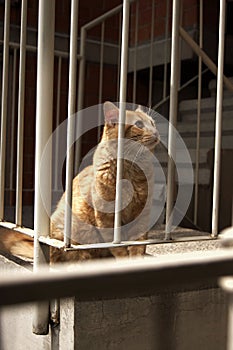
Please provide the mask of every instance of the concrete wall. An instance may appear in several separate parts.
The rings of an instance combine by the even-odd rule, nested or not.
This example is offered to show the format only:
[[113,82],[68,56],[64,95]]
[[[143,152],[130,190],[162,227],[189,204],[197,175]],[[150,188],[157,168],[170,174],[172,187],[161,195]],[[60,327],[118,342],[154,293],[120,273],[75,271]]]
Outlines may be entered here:
[[84,350],[108,349],[147,350],[152,350],[156,349],[163,350],[207,350],[209,349],[214,350],[225,349],[226,335],[226,305],[224,296],[219,289],[212,288],[185,291],[179,291],[163,290],[158,294],[151,296],[140,297],[129,299],[100,301],[91,303],[87,302],[81,304],[75,303],[75,314],[77,319],[81,320],[81,323],[75,327],[75,349]]
[[[48,336],[40,336],[32,334],[33,304],[28,304],[15,307],[6,307],[0,310],[0,350],[42,349],[65,350],[75,349],[82,350],[113,350],[117,349],[152,350],[156,349],[163,350],[209,350],[225,349],[226,344],[227,314],[227,303],[226,298],[222,291],[215,286],[206,284],[205,286],[190,286],[185,288],[159,290],[152,295],[147,295],[129,298],[106,300],[98,300],[86,302],[79,302],[77,298],[61,300],[61,321],[60,326],[53,329]],[[0,262],[1,274],[8,273],[13,269],[22,270],[20,266],[1,257]]]
[[[33,304],[25,304],[23,305],[11,306],[5,307],[0,309],[0,350],[24,350],[28,349],[41,350],[51,350],[51,336],[37,336],[32,333],[32,321],[34,306]],[[0,255],[0,273],[2,277],[5,274],[9,274],[13,271],[22,271],[30,273],[30,264],[25,263],[25,267],[20,265],[20,260],[16,261],[16,262],[9,260],[3,256]],[[17,290],[14,292],[17,293]]]

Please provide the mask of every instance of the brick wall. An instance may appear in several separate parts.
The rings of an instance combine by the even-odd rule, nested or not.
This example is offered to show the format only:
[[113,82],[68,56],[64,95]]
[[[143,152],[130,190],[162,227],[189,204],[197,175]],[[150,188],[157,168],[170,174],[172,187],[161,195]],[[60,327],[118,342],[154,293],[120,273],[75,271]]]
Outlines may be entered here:
[[[166,19],[167,11],[168,13],[169,29],[169,33],[171,33],[172,19],[172,2],[171,0],[167,10],[165,0],[155,0],[154,11],[151,10],[153,9],[152,4],[153,0],[145,0],[139,1],[139,5],[138,26],[138,43],[141,44],[150,41],[151,37],[151,28],[152,16],[154,16],[154,23],[153,38],[159,38],[164,37],[165,33]],[[183,10],[182,23],[185,28],[189,28],[196,27],[198,20],[198,0],[183,0]],[[130,42],[133,46],[135,42],[136,8],[136,1],[132,6],[131,22],[130,33]]]

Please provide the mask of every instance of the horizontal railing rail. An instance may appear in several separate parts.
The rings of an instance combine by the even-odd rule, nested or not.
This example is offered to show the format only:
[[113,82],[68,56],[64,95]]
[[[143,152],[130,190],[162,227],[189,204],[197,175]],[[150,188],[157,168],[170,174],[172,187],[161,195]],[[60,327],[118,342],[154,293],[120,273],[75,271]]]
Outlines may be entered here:
[[230,250],[222,249],[217,251],[186,253],[163,257],[152,257],[145,259],[115,261],[111,260],[99,262],[88,262],[77,265],[69,265],[68,270],[65,264],[59,266],[54,270],[48,271],[48,268],[42,268],[34,274],[24,273],[13,273],[1,277],[0,286],[0,305],[8,305],[20,303],[77,296],[79,300],[101,299],[115,297],[123,297],[144,294],[149,294],[161,288],[176,286],[190,286],[191,283],[217,283],[219,277],[233,275],[233,252]]

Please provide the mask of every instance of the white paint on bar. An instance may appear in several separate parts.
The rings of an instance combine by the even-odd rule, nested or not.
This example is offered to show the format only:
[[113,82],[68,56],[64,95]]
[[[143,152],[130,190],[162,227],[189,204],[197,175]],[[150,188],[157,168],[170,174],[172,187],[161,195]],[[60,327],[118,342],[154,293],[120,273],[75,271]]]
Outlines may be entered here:
[[[50,214],[46,211],[51,205],[51,167],[52,149],[47,149],[48,156],[44,162],[45,166],[41,170],[41,161],[44,149],[52,132],[53,100],[54,50],[55,5],[55,0],[48,1],[42,0],[39,3],[39,7],[38,46],[37,71],[37,90],[36,113],[36,139],[35,162],[35,198],[34,221],[34,271],[37,271],[41,265],[47,263],[48,253],[40,243],[38,239],[41,235],[49,236],[50,228]],[[44,302],[37,305],[36,312],[34,316],[33,327],[33,332],[37,334],[47,334],[48,330],[48,316],[49,306],[48,302]],[[47,196],[42,197],[42,191]],[[42,201],[46,199],[46,204]]]
[[220,186],[220,178],[221,156],[221,152],[222,130],[222,115],[223,93],[223,78],[224,58],[225,36],[225,23],[226,1],[224,0],[220,0],[219,28],[219,39],[218,58],[217,81],[217,86],[216,109],[216,115],[215,138],[215,145],[214,168],[213,191],[213,198],[212,221],[212,233],[215,237],[218,233],[219,206]]
[[3,62],[2,85],[2,94],[1,109],[2,107],[1,114],[1,128],[0,151],[0,198],[0,221],[4,220],[4,202],[5,180],[5,171],[6,149],[6,130],[7,112],[8,90],[8,81],[9,59],[9,46],[10,24],[10,0],[6,0],[5,3],[4,29],[3,57]]
[[21,23],[20,46],[20,51],[19,74],[19,82],[18,105],[18,118],[17,141],[17,155],[16,178],[16,208],[15,221],[17,226],[22,226],[22,203],[23,181],[23,149],[24,141],[23,143],[24,131],[24,117],[25,95],[25,77],[26,55],[26,49],[27,27],[27,0],[23,0],[21,6]]
[[120,110],[119,115],[118,138],[117,163],[116,191],[115,204],[114,234],[114,243],[120,243],[121,239],[121,215],[122,193],[122,183],[123,167],[124,147],[124,143],[123,145],[125,126],[126,98],[127,76],[128,52],[129,21],[129,16],[130,4],[129,0],[124,0],[123,5],[123,13],[122,34],[121,63],[120,86]]
[[175,184],[175,169],[176,147],[176,139],[175,132],[174,128],[176,128],[177,118],[178,95],[179,73],[179,32],[180,10],[180,0],[173,0],[172,23],[172,36],[171,59],[171,71],[170,94],[170,101],[169,124],[168,147],[168,170],[167,193],[166,220],[166,239],[170,240],[171,234],[173,217],[172,213],[173,211]]
[[72,213],[72,184],[74,172],[74,145],[75,125],[75,121],[74,114],[76,110],[76,83],[77,61],[77,49],[78,27],[78,12],[79,2],[76,0],[72,0],[71,9],[71,23],[70,46],[70,56],[69,79],[69,85],[68,108],[68,114],[67,137],[67,151],[66,168],[66,172],[65,213],[64,236],[64,243],[66,247],[70,246],[71,231]]

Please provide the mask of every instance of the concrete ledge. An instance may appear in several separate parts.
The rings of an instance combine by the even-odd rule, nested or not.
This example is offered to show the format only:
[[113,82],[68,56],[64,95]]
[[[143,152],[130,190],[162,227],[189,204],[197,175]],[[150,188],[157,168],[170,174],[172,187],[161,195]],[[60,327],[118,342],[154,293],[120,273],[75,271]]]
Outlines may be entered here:
[[[146,249],[147,254],[154,256],[160,256],[165,255],[186,253],[198,251],[202,251],[219,250],[221,247],[221,240],[217,239],[211,240],[202,240],[186,242],[180,242],[176,243],[175,241],[171,243],[167,243],[156,245],[148,245]],[[201,232],[196,230],[177,227],[172,234],[172,238],[175,240],[177,238],[193,237],[194,238],[197,236],[210,237],[210,233],[206,232]],[[149,235],[150,238],[161,238],[165,237],[164,225],[162,225],[156,230],[152,230]]]
[[[37,336],[32,333],[32,318],[34,306],[33,304],[2,308],[0,315],[0,348],[6,350],[43,349],[47,350],[51,349],[68,350],[72,349],[87,350],[116,350],[120,349],[135,350],[152,350],[156,349],[163,350],[204,350],[208,349],[215,350],[224,349],[226,345],[227,317],[227,303],[225,295],[215,284],[203,281],[194,285],[181,285],[169,288],[167,287],[161,288],[152,293],[148,292],[140,296],[130,297],[105,299],[99,295],[97,300],[81,301],[76,298],[61,299],[60,304],[60,325],[50,330],[50,334],[46,336]],[[159,244],[147,246],[147,253],[153,255],[169,255],[175,259],[177,253],[202,250],[206,251],[220,248],[220,240],[208,241]],[[0,271],[8,274],[12,271],[19,271],[26,269],[17,263],[9,260],[5,257],[0,257]],[[201,235],[206,236],[206,232],[201,233],[197,231],[178,228],[173,234],[174,238]],[[150,235],[162,238],[164,233],[162,228],[152,231]]]

